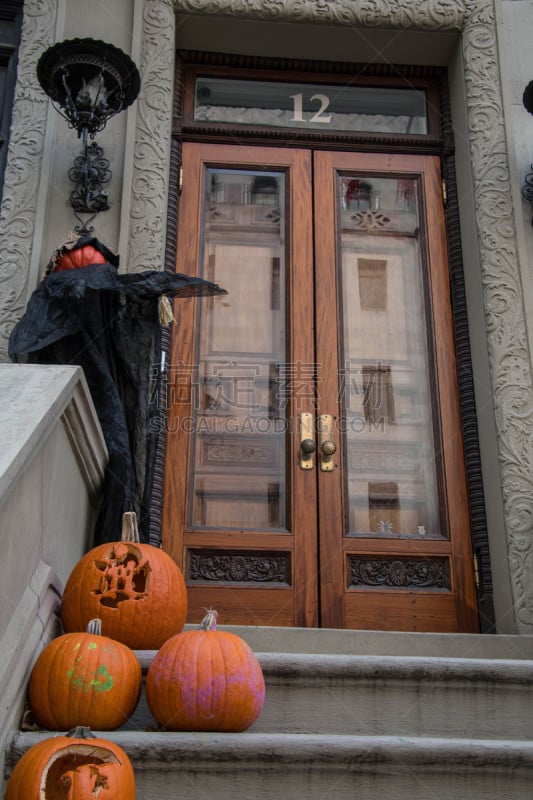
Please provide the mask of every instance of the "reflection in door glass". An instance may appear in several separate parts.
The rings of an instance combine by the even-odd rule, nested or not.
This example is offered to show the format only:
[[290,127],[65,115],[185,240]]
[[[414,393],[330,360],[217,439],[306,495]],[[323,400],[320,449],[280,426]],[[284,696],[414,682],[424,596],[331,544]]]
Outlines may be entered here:
[[431,361],[428,351],[422,252],[420,242],[420,212],[417,181],[411,178],[397,179],[358,175],[342,176],[338,182],[338,216],[340,231],[343,350],[342,356],[341,399],[344,411],[348,533],[394,537],[440,537],[443,530],[440,519],[434,426],[435,405],[431,396]]
[[286,360],[285,296],[285,182],[283,173],[221,169],[206,169],[203,196],[202,276],[223,286],[228,292],[226,296],[198,304],[200,319],[197,358],[198,380],[194,416],[193,478],[194,488],[190,517],[195,527],[255,529],[286,529],[286,478],[285,451],[287,410],[279,386],[280,367]]

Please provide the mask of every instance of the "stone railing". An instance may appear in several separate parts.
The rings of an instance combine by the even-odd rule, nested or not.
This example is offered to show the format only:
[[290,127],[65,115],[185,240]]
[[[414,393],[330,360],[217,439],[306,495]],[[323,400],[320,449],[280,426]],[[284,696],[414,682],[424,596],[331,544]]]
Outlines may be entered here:
[[0,364],[1,403],[0,408],[0,575],[0,697],[0,754],[4,751],[5,741],[14,728],[19,726],[24,707],[26,687],[32,664],[42,648],[58,631],[58,612],[62,588],[73,566],[91,544],[91,535],[107,458],[107,451],[82,370],[78,367],[14,365]]

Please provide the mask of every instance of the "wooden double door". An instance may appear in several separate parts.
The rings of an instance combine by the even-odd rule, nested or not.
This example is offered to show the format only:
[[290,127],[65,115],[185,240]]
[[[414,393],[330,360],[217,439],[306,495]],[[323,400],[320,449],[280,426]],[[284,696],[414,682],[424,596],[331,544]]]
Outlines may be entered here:
[[458,400],[439,158],[431,156],[331,152],[322,150],[184,143],[183,184],[179,213],[177,271],[213,280],[228,291],[223,297],[178,301],[167,375],[168,429],[162,545],[182,567],[188,587],[191,621],[200,620],[203,608],[217,608],[220,623],[451,632],[477,630],[478,624]]

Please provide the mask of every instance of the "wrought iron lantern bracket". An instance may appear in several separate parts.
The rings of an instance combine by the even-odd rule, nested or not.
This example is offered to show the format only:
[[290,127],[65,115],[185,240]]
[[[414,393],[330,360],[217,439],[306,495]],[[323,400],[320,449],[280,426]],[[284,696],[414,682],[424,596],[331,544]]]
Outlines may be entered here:
[[[37,65],[37,76],[41,86],[52,102],[55,108],[67,121],[70,127],[76,130],[82,143],[82,153],[76,157],[68,174],[75,187],[70,196],[71,205],[81,226],[75,228],[79,234],[88,234],[94,230],[89,225],[98,213],[109,209],[108,193],[104,186],[110,182],[112,175],[109,162],[103,153],[103,149],[94,140],[96,133],[104,129],[109,119],[133,103],[140,89],[140,77],[136,65],[127,55],[113,45],[87,38],[68,40],[55,44],[42,54]],[[89,214],[90,218],[84,222],[78,214]]]

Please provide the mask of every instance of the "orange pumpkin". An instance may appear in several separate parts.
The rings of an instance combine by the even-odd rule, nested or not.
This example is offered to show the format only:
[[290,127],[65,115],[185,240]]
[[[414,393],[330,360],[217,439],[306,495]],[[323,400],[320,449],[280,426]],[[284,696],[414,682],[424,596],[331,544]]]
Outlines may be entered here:
[[135,800],[136,794],[134,773],[130,760],[122,748],[110,741],[95,737],[88,728],[76,728],[67,735],[48,738],[39,742],[28,749],[16,764],[7,784],[4,800],[96,800]]
[[166,729],[176,731],[206,731],[237,732],[245,730],[254,722],[263,707],[265,695],[265,685],[261,666],[251,649],[240,637],[230,632],[216,630],[217,611],[209,610],[198,629],[181,633],[168,640],[154,657],[146,678],[146,697],[153,716]]
[[74,568],[66,584],[62,599],[61,618],[66,632],[85,630],[88,620],[97,617],[102,620],[102,630],[104,634],[125,644],[134,649],[157,649],[169,638],[182,630],[187,614],[187,598],[185,584],[181,570],[171,558],[159,548],[140,542],[135,512],[127,512],[123,517],[121,541],[98,545],[83,557]]
[[91,245],[87,245],[69,250],[65,250],[63,254],[58,258],[52,272],[65,271],[80,268],[92,264],[100,264],[107,263],[105,256],[97,249]]
[[67,730],[77,725],[84,725],[97,730],[113,730],[123,724],[133,713],[140,695],[142,680],[141,666],[130,648],[101,634],[101,623],[99,619],[90,620],[86,633],[68,633],[56,638],[42,651],[32,670],[29,683],[29,701],[35,720],[41,727],[53,730]]

